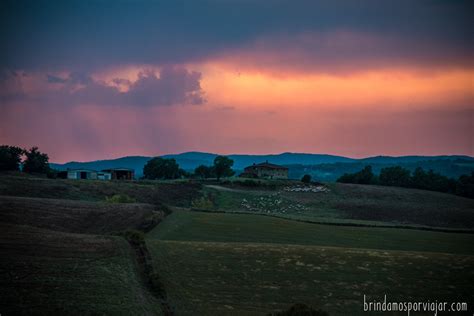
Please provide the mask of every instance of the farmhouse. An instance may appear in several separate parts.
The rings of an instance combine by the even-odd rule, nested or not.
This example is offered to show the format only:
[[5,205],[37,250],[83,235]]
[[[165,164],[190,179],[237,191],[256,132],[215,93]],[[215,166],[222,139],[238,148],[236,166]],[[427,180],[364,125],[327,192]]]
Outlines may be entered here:
[[243,177],[254,178],[279,179],[288,179],[288,168],[278,165],[270,163],[267,160],[266,162],[252,165],[245,168],[243,173],[239,176]]
[[111,174],[111,179],[114,180],[133,180],[134,178],[134,169],[126,168],[113,168],[104,170],[102,171]]

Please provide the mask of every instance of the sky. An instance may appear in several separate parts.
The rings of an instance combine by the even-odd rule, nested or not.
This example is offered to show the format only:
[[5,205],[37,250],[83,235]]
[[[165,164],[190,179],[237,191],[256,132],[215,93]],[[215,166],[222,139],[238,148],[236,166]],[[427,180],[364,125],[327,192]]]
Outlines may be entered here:
[[38,146],[53,162],[84,161],[134,155],[150,156],[191,151],[260,154],[288,152],[324,153],[351,157],[459,154],[474,156],[474,1],[406,0],[368,0],[292,1],[288,0],[128,1],[121,0],[73,1],[0,1],[0,143],[25,147]]

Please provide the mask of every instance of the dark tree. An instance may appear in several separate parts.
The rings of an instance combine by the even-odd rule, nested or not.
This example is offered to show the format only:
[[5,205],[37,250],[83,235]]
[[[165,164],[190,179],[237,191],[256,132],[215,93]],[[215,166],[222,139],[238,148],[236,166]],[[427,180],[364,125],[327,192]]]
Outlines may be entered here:
[[411,187],[422,189],[427,189],[431,186],[430,185],[427,173],[421,167],[417,167],[413,173],[413,174],[411,178]]
[[471,175],[462,175],[457,182],[456,190],[456,194],[467,197],[472,198],[474,198],[474,172],[472,172]]
[[373,173],[372,171],[372,167],[369,165],[360,171],[352,174],[348,173],[345,174],[338,179],[337,178],[337,182],[345,183],[366,184],[373,184],[377,182],[377,178],[376,177]]
[[184,170],[180,169],[175,159],[168,159],[159,157],[155,157],[147,162],[143,170],[144,178],[149,179],[175,179],[179,178],[185,174]]
[[229,177],[233,175],[234,175],[234,170],[233,172],[232,168],[234,161],[231,159],[225,156],[217,156],[214,161],[214,168],[217,179],[218,181],[222,177]]
[[411,184],[410,171],[400,166],[390,167],[382,168],[379,177],[379,185],[392,186],[407,187]]
[[23,165],[23,171],[29,173],[42,173],[44,174],[49,173],[50,170],[48,161],[49,161],[48,155],[39,151],[37,147],[32,147],[30,150],[25,152],[26,159]]
[[194,171],[194,175],[199,178],[203,179],[205,178],[209,178],[213,177],[214,173],[214,168],[211,166],[199,165],[201,166],[196,167]]
[[302,177],[301,181],[304,183],[310,183],[311,181],[311,175],[307,174],[306,174]]
[[20,170],[21,156],[25,153],[24,149],[14,146],[2,145],[0,148],[0,171],[16,171]]
[[429,170],[426,176],[426,181],[429,185],[425,189],[429,190],[442,192],[453,193],[456,191],[456,180],[447,177],[433,171],[434,170]]

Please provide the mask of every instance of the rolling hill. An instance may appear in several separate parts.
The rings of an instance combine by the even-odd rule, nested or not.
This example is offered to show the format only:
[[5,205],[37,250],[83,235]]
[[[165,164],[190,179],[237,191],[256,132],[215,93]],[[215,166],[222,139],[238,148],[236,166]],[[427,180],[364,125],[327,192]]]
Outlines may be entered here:
[[[434,170],[450,177],[456,177],[474,170],[474,157],[457,155],[449,156],[404,156],[398,157],[380,156],[357,159],[340,156],[321,154],[293,153],[283,153],[267,155],[250,155],[242,154],[228,155],[234,162],[234,169],[241,172],[245,167],[254,163],[269,161],[276,164],[289,166],[291,178],[300,178],[303,172],[307,172],[308,168],[315,171],[313,175],[320,180],[333,181],[347,170],[352,170],[368,164],[375,164],[379,166],[400,165],[419,166]],[[142,176],[143,165],[153,157],[139,156],[129,156],[115,159],[84,162],[70,162],[63,164],[51,163],[51,167],[58,170],[81,168],[100,170],[110,168],[125,167],[134,169],[138,177]],[[197,152],[187,152],[179,154],[166,155],[162,158],[174,158],[184,170],[193,170],[200,165],[211,165],[217,154]],[[450,171],[452,165],[461,165],[454,173]],[[333,169],[337,172],[328,172],[324,169]],[[342,169],[342,173],[337,171]]]

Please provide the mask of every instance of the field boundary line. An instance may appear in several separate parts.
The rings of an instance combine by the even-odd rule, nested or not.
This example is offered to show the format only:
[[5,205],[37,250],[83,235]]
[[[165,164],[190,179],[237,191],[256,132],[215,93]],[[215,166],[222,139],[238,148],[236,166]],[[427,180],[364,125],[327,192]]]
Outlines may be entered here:
[[435,227],[420,226],[402,225],[376,225],[357,223],[330,222],[314,221],[292,218],[279,216],[277,215],[261,213],[254,213],[238,211],[229,212],[213,210],[206,210],[193,208],[188,210],[192,212],[211,213],[229,214],[250,215],[254,215],[263,216],[298,222],[313,224],[335,226],[355,227],[376,228],[382,228],[405,229],[427,231],[451,233],[474,234],[474,229],[455,229]]

